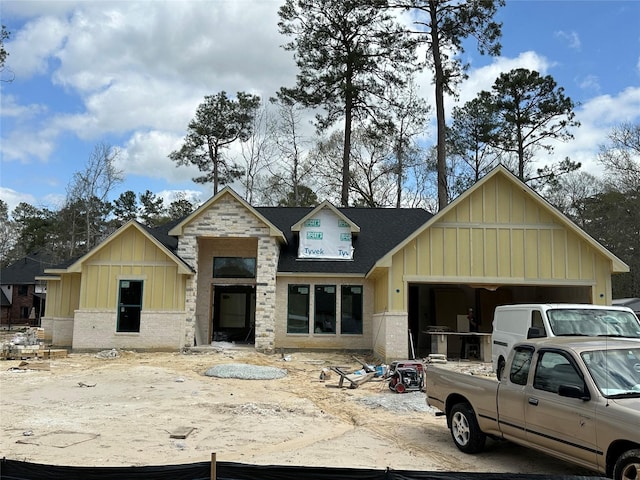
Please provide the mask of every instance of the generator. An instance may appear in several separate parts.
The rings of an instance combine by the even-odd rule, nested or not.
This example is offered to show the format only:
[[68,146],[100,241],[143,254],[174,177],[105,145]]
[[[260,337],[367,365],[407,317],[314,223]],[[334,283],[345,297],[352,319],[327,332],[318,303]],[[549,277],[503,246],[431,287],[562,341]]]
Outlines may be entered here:
[[396,361],[391,364],[388,376],[389,380],[389,389],[397,393],[404,393],[410,391],[421,391],[424,386],[424,368],[421,362],[413,360],[408,360],[404,361]]

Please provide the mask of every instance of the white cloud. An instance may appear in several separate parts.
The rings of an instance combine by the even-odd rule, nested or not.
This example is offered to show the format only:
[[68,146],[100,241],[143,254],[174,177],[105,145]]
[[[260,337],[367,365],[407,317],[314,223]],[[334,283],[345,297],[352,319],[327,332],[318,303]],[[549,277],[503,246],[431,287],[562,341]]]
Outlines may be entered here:
[[[459,102],[462,104],[475,98],[481,90],[490,91],[496,79],[502,74],[517,68],[523,68],[534,71],[538,71],[542,75],[546,75],[555,64],[544,57],[533,51],[526,51],[514,58],[502,57],[495,57],[490,64],[473,70],[469,72],[469,78],[465,81],[460,90]],[[449,105],[449,111],[454,107],[453,103],[450,98],[446,100]]]
[[26,163],[30,163],[33,158],[46,162],[57,146],[56,142],[57,132],[46,126],[38,130],[34,131],[32,125],[30,128],[19,126],[12,130],[3,140],[0,145],[0,152],[2,155],[2,162],[16,160]]
[[22,192],[18,192],[12,189],[0,187],[0,198],[7,204],[9,213],[10,215],[14,208],[20,203],[23,202],[33,205],[35,202],[35,197],[30,194]]
[[576,80],[577,85],[583,90],[594,92],[599,92],[601,88],[600,86],[599,79],[596,75],[588,75],[581,79]]
[[563,40],[567,42],[568,47],[575,50],[579,50],[581,47],[581,41],[579,35],[574,31],[569,32],[563,31],[556,31],[555,34],[556,37]]
[[634,122],[640,120],[640,87],[628,87],[617,95],[602,95],[591,99],[585,102],[581,109],[582,113],[579,120],[598,125],[613,125],[625,122]]
[[[196,89],[235,90],[251,90],[260,85],[260,89],[274,89],[280,86],[283,70],[292,71],[293,65],[290,54],[283,51],[279,46],[282,40],[277,31],[277,2],[254,2],[249,9],[244,2],[116,2],[107,5],[100,2],[81,4],[70,19],[69,33],[64,46],[59,53],[61,64],[54,77],[59,82],[85,93],[95,92],[139,77],[142,73],[170,84],[187,84]],[[100,54],[99,61],[95,61],[96,51]]]
[[67,27],[64,20],[51,17],[40,17],[28,23],[11,37],[12,40],[6,43],[6,48],[9,54],[7,64],[18,78],[27,78],[33,75],[45,74],[48,70],[50,57],[60,48],[67,33]]
[[124,147],[117,161],[117,166],[124,170],[125,174],[153,178],[165,179],[170,184],[178,184],[191,181],[193,177],[199,175],[197,168],[185,166],[178,167],[176,163],[167,157],[170,152],[180,147],[182,138],[166,132],[155,131],[137,132],[133,134]]
[[574,161],[582,162],[582,169],[594,175],[600,175],[603,171],[602,167],[597,161],[597,154],[600,146],[608,141],[608,136],[612,128],[624,122],[640,122],[640,87],[629,88],[617,95],[603,95],[589,100],[575,110],[577,120],[581,123],[580,127],[574,130],[574,139],[566,143],[556,143],[554,156],[539,155],[540,164],[548,163],[551,159],[555,161],[560,160],[568,156]]
[[181,197],[182,197],[189,201],[194,205],[199,206],[203,201],[204,196],[202,192],[194,190],[164,190],[155,193],[155,195],[162,198],[164,203],[165,207],[167,207],[174,201]]
[[[232,97],[238,90],[259,94],[265,101],[281,86],[295,84],[295,67],[291,55],[280,47],[283,40],[277,30],[277,2],[256,2],[246,9],[246,3],[193,1],[189,2],[79,2],[71,12],[67,6],[58,10],[59,18],[47,17],[34,20],[18,33],[22,60],[21,71],[44,72],[51,58],[58,58],[52,74],[55,83],[71,95],[78,95],[85,110],[61,114],[48,120],[48,138],[70,132],[85,140],[91,141],[101,139],[107,135],[155,129],[183,134],[203,97],[224,90]],[[33,155],[41,159],[52,151],[39,148],[37,152],[24,151],[22,156]],[[13,156],[24,146],[15,145]]]

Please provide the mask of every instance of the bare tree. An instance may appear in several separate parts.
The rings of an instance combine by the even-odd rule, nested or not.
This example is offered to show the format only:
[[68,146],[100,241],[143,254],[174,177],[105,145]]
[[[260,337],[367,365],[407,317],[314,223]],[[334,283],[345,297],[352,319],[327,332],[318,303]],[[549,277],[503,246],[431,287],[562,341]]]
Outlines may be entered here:
[[274,139],[272,133],[274,121],[271,114],[266,105],[257,110],[252,120],[251,134],[246,141],[241,143],[241,155],[245,176],[239,180],[245,189],[245,199],[252,205],[257,198],[264,175],[275,161],[275,148]]
[[268,169],[270,176],[263,184],[262,196],[268,204],[275,205],[286,199],[286,204],[290,206],[301,206],[309,200],[308,192],[311,181],[312,166],[307,155],[307,149],[309,141],[303,134],[301,125],[302,119],[303,106],[290,97],[280,94],[277,98],[271,99],[271,103],[278,109],[268,130],[273,143],[274,154],[278,160],[269,164]]
[[621,191],[638,190],[640,187],[640,124],[622,123],[611,130],[608,137],[609,141],[607,144],[601,145],[598,157],[599,162],[606,168],[609,183],[616,184]]
[[404,183],[407,177],[407,172],[412,166],[411,161],[416,158],[417,147],[416,138],[425,133],[428,115],[430,108],[426,101],[418,95],[417,87],[413,81],[409,81],[404,87],[398,88],[391,86],[387,95],[389,120],[388,142],[393,145],[394,167],[394,172],[396,176],[395,203],[398,209],[402,204],[402,195],[404,188]]
[[587,200],[595,197],[604,192],[605,189],[602,181],[596,177],[586,172],[577,170],[569,173],[561,177],[558,181],[544,192],[544,197],[552,204],[571,219],[583,229],[587,226],[585,207]]
[[[351,165],[349,189],[353,204],[357,206],[376,207],[394,206],[396,195],[396,179],[397,165],[395,161],[392,142],[383,134],[372,128],[361,127],[354,130],[352,134],[351,151]],[[322,190],[331,201],[338,201],[334,194],[340,184],[342,138],[342,132],[334,131],[328,138],[318,142],[313,152],[315,170],[320,178],[323,186]]]
[[84,170],[74,173],[72,181],[67,190],[67,205],[77,205],[84,220],[84,252],[88,251],[102,239],[104,220],[108,212],[108,197],[115,187],[124,180],[123,172],[116,167],[115,163],[119,154],[119,150],[105,143],[99,143],[94,148],[85,166]]

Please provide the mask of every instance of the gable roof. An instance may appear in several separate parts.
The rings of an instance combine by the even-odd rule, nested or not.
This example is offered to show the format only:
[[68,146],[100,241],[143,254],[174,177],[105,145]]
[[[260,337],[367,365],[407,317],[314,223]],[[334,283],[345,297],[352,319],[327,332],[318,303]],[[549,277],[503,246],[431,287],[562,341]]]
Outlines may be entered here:
[[[178,266],[178,273],[185,274],[189,274],[193,273],[193,269],[185,262],[180,257],[176,255],[174,251],[160,241],[155,235],[151,234],[151,230],[141,224],[135,220],[130,220],[102,242],[87,253],[74,261],[63,271],[70,272],[80,272],[82,268],[83,263],[113,241],[119,237],[125,232],[132,228],[137,230],[151,241],[154,245],[165,253],[169,257],[175,261]],[[60,273],[60,271],[51,269],[46,272],[50,273]],[[161,234],[157,235],[162,238]]]
[[354,250],[353,260],[334,260],[298,259],[298,243],[296,239],[297,232],[292,231],[291,226],[298,224],[318,208],[305,207],[256,207],[255,209],[282,231],[286,233],[287,244],[281,247],[278,268],[278,273],[294,273],[349,274],[364,275],[377,261],[414,231],[419,228],[433,216],[422,208],[335,208],[342,218],[346,218],[350,224],[358,226],[361,234],[353,238],[352,243]]
[[284,242],[286,242],[286,238],[282,231],[275,226],[266,218],[228,186],[226,186],[219,192],[193,212],[181,220],[172,228],[168,231],[168,235],[181,236],[183,233],[183,229],[194,219],[200,215],[212,205],[219,201],[223,196],[228,195],[232,196],[235,200],[243,206],[257,218],[264,223],[270,228],[270,234]]
[[415,238],[436,223],[450,211],[466,200],[477,190],[496,176],[500,176],[517,185],[525,196],[531,199],[542,208],[550,212],[559,222],[586,242],[602,255],[611,261],[613,273],[629,272],[629,267],[621,260],[594,239],[567,217],[503,166],[498,165],[482,178],[429,220],[424,226],[414,232],[376,263],[376,266],[383,266],[389,264],[391,256],[403,248]]
[[295,232],[299,232],[303,225],[306,220],[315,216],[319,212],[323,209],[327,208],[334,213],[341,219],[345,222],[350,225],[350,230],[352,234],[359,233],[361,228],[329,202],[325,200],[297,222],[297,223],[291,226],[291,230]]
[[39,252],[35,252],[26,256],[10,265],[4,268],[0,272],[0,283],[4,285],[32,284],[36,284],[36,277],[42,274],[44,270],[53,264],[50,256]]

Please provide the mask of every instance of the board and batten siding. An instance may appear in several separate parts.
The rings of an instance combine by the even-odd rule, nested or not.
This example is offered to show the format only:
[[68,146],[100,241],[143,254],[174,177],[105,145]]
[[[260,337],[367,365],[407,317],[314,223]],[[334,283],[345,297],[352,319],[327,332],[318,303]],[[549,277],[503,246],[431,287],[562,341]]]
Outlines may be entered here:
[[47,294],[45,310],[45,316],[56,317],[67,317],[72,318],[76,309],[79,307],[79,296],[81,279],[79,274],[63,274],[54,280],[47,280]]
[[485,285],[535,285],[592,286],[593,303],[611,303],[610,287],[611,261],[575,230],[568,227],[567,220],[542,200],[527,194],[521,186],[498,174],[472,192],[408,242],[392,256],[392,263],[389,273],[391,305],[393,311],[406,311],[407,296],[405,290],[407,282],[458,283]]
[[186,281],[183,275],[178,274],[178,264],[137,229],[130,228],[98,251],[84,262],[80,300],[80,310],[104,309],[113,310],[117,309],[119,290],[119,280],[143,280],[143,310],[184,311]]
[[54,345],[67,346],[71,345],[72,339],[73,320],[75,312],[79,307],[80,287],[81,281],[80,274],[61,274],[53,279],[47,280],[47,298],[44,315],[41,319],[41,325],[44,331],[44,340]]

